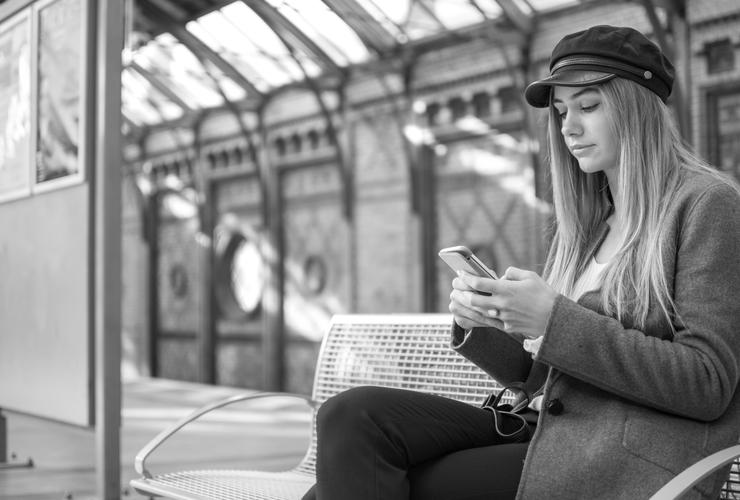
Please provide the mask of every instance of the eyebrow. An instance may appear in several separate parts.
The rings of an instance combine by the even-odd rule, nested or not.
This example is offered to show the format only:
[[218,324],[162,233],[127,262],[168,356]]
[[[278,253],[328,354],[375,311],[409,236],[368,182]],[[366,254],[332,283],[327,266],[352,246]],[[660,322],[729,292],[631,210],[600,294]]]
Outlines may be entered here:
[[[579,97],[585,93],[594,92],[598,93],[598,90],[594,87],[585,87],[585,88],[573,94],[569,97],[569,101]],[[558,103],[562,103],[564,102],[560,99],[553,97],[553,103],[558,102]]]

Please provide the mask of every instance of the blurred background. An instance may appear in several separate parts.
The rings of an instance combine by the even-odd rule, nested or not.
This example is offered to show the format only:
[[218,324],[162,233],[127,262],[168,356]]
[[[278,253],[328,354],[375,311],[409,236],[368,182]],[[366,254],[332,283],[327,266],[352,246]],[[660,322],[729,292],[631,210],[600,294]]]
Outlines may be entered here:
[[[119,487],[112,469],[121,467],[130,478],[134,452],[169,422],[208,401],[240,391],[279,390],[310,394],[317,355],[332,314],[446,312],[452,273],[437,256],[439,248],[465,244],[498,273],[511,266],[542,272],[553,217],[544,136],[546,111],[532,109],[522,100],[525,84],[547,74],[550,52],[563,35],[601,23],[637,28],[662,47],[676,65],[676,81],[669,102],[685,141],[721,170],[740,177],[740,1],[731,0],[0,0],[0,277],[0,409],[12,412],[8,424],[0,410],[0,470],[15,458],[14,450],[35,454],[36,470],[0,472],[0,498],[48,498],[33,492],[90,489],[93,467],[99,471],[98,491]],[[277,452],[275,467],[299,455],[310,416],[285,407],[280,420],[266,407],[216,421],[168,457],[174,468],[201,457],[191,453],[219,436],[206,455],[237,467]],[[269,436],[249,452],[224,455],[221,448],[248,434]],[[245,429],[245,422],[264,422],[270,430]]]
[[547,73],[551,48],[563,35],[596,24],[629,25],[646,33],[673,58],[679,71],[671,103],[685,138],[722,169],[737,173],[740,165],[740,71],[736,62],[740,6],[735,0],[239,0],[137,0],[128,2],[122,91],[124,132],[123,315],[124,377],[143,375],[236,386],[309,392],[314,362],[322,335],[333,313],[445,312],[452,274],[435,255],[441,247],[467,244],[491,267],[501,272],[509,265],[541,271],[552,213],[543,144],[544,112],[527,108],[521,96],[526,83]]

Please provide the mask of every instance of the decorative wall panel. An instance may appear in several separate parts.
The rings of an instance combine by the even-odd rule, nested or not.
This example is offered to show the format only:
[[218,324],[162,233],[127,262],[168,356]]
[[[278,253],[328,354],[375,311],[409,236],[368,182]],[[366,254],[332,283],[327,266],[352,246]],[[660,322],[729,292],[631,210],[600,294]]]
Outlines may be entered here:
[[286,278],[285,317],[288,335],[314,340],[320,340],[332,314],[347,310],[349,298],[349,232],[342,213],[341,198],[341,182],[336,165],[331,164],[291,169],[282,174],[282,192],[284,203],[285,274]]

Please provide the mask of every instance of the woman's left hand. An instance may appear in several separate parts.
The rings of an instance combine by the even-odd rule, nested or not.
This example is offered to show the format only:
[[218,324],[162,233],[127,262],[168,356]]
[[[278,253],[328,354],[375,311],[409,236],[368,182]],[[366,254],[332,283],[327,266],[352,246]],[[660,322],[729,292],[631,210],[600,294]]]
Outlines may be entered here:
[[503,323],[504,331],[521,335],[527,338],[536,338],[543,335],[558,293],[535,272],[509,267],[499,280],[482,279],[467,273],[462,273],[460,277],[468,286],[482,292],[489,292],[490,296],[478,294],[472,294],[470,305],[492,318],[498,319]]

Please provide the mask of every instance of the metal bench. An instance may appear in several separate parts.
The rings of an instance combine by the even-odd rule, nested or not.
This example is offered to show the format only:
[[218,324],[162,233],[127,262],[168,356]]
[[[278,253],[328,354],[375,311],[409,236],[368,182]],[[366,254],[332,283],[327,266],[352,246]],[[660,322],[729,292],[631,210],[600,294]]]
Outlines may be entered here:
[[[199,470],[177,471],[154,475],[147,469],[146,462],[152,452],[184,426],[211,411],[239,401],[291,396],[303,400],[316,412],[321,403],[333,395],[350,388],[362,385],[376,385],[422,391],[477,405],[489,394],[501,387],[482,370],[449,348],[452,319],[449,314],[409,314],[405,315],[337,315],[333,317],[318,356],[312,397],[281,393],[253,393],[234,396],[195,411],[159,434],[138,453],[135,460],[135,469],[141,477],[131,481],[131,486],[142,495],[152,497],[158,496],[182,500],[280,500],[299,499],[314,482],[316,435],[314,426],[308,450],[299,464],[291,470],[280,472],[245,470]],[[708,473],[705,469],[715,470],[721,466],[716,463],[721,458],[726,465],[740,454],[740,447],[733,451],[704,461],[702,470],[689,469],[668,484],[652,500],[676,498]],[[736,461],[721,498],[733,498],[738,479]]]

